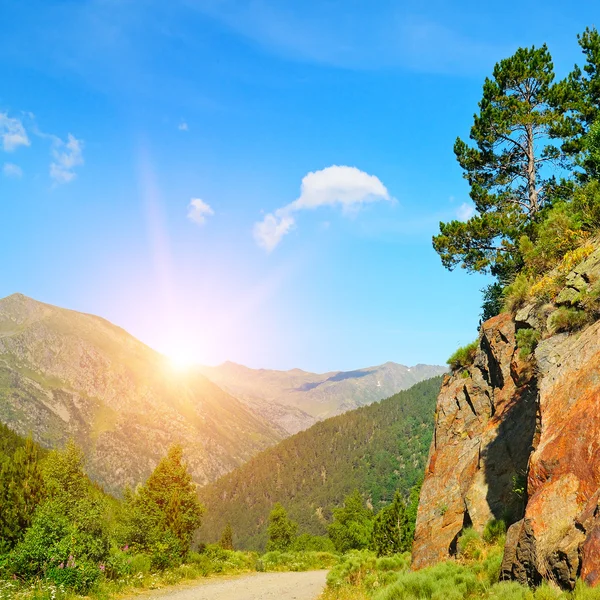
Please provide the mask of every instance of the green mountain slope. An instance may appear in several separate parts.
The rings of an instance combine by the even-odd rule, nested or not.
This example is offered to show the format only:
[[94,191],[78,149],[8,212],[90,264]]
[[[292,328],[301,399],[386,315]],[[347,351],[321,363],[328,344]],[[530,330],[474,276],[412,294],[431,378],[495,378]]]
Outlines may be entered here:
[[203,485],[231,470],[283,437],[282,432],[251,413],[246,406],[218,387],[198,371],[176,373],[165,358],[124,331],[101,318],[44,304],[18,294],[0,300],[0,420],[22,435],[32,434],[34,439],[46,447],[58,446],[71,437],[85,450],[88,474],[110,491],[117,492],[126,484],[134,484],[146,478],[173,442],[182,443],[194,480]]
[[300,523],[300,532],[323,534],[331,514],[331,508],[341,504],[345,496],[355,488],[359,489],[376,510],[390,501],[396,488],[406,492],[421,478],[431,439],[436,400],[441,384],[441,376],[420,383],[387,399],[320,422],[254,457],[246,464],[200,490],[200,496],[208,509],[200,534],[201,541],[212,542],[218,539],[227,522],[232,523],[235,542],[239,548],[264,549],[268,514],[275,502],[281,502],[288,510],[291,517]]
[[290,434],[306,429],[316,422],[386,398],[419,382],[446,372],[446,367],[419,364],[410,368],[390,361],[382,365],[344,372],[312,373],[297,369],[282,371],[250,368],[230,362],[214,367],[201,367],[204,374],[215,383],[242,401],[255,413],[276,424]]

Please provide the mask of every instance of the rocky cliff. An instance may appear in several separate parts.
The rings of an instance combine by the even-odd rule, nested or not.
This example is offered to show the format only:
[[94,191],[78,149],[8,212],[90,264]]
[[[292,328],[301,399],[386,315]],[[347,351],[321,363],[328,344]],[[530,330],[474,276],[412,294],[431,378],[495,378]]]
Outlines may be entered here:
[[[528,303],[514,315],[502,314],[482,324],[474,364],[445,378],[437,404],[435,428],[420,502],[413,553],[414,568],[426,566],[453,555],[460,532],[469,525],[481,531],[491,518],[503,518],[509,525],[501,577],[531,584],[546,579],[572,590],[578,577],[593,585],[600,580],[600,323],[589,307],[600,295],[600,250],[596,250],[561,280],[563,288],[551,302]],[[516,340],[518,330],[532,328],[541,338],[533,354],[523,357]]]

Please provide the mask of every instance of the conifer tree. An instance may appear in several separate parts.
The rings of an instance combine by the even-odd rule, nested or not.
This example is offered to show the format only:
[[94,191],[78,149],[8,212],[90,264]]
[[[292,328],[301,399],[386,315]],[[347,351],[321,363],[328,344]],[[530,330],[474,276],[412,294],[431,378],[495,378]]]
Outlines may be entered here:
[[267,551],[287,551],[291,547],[297,532],[298,524],[289,518],[286,510],[280,503],[276,503],[273,508],[269,516],[268,536]]
[[234,550],[233,541],[233,531],[230,523],[227,524],[223,531],[220,541],[220,546],[225,550]]
[[21,539],[31,524],[34,512],[45,496],[45,489],[40,462],[40,454],[38,446],[29,437],[23,446],[17,447],[12,456],[6,456],[0,464],[0,554],[9,550]]
[[546,166],[552,164],[563,164],[564,155],[553,138],[563,125],[563,116],[555,104],[553,62],[546,45],[539,48],[519,48],[514,55],[501,61],[495,66],[492,78],[485,80],[482,99],[470,133],[473,146],[458,138],[453,149],[470,187],[470,196],[475,206],[475,214],[465,222],[456,220],[440,224],[440,234],[433,238],[434,249],[440,254],[443,265],[451,270],[458,265],[470,271],[489,272],[504,280],[518,269],[519,259],[517,246],[519,237],[551,201],[553,194],[559,193],[560,187]]
[[175,445],[170,448],[166,457],[162,459],[144,485],[140,487],[131,496],[127,504],[128,524],[126,528],[128,537],[127,542],[136,544],[142,549],[165,547],[169,552],[184,555],[188,552],[193,534],[200,526],[204,509],[198,498],[195,486],[183,460],[183,452],[181,446]]
[[389,506],[383,508],[376,516],[373,524],[372,547],[375,552],[380,556],[385,556],[403,552],[409,551],[412,543],[412,532],[406,506],[402,498],[401,494],[397,491],[392,502]]
[[594,159],[586,152],[587,148],[586,137],[592,128],[593,124],[600,118],[600,34],[596,28],[587,28],[584,32],[578,36],[578,41],[586,60],[583,69],[576,65],[571,73],[563,80],[557,84],[554,93],[554,106],[564,114],[564,119],[556,126],[555,134],[563,139],[562,149],[564,153],[575,159],[584,170],[575,173],[582,181],[600,177],[600,163]]

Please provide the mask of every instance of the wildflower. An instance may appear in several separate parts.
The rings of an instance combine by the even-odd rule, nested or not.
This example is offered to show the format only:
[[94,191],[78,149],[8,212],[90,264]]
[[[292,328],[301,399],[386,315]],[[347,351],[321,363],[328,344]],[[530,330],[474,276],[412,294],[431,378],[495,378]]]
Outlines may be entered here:
[[104,572],[105,570],[105,565],[101,563],[100,565],[99,563],[99,567],[100,571]]

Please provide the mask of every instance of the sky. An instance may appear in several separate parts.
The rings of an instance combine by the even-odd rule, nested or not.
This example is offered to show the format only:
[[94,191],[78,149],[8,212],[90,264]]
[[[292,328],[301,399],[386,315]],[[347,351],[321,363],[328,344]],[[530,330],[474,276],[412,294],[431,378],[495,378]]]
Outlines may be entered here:
[[387,362],[443,364],[455,348],[476,338],[484,276],[445,270],[430,243],[440,222],[472,215],[467,186],[451,150],[456,136],[467,138],[482,87],[494,64],[521,46],[548,44],[561,78],[581,59],[576,35],[595,23],[594,2],[531,1],[524,15],[522,2],[347,0],[71,0],[0,1],[0,298],[18,292],[48,303],[103,316],[156,349],[179,359],[214,365],[229,360],[257,368],[301,368],[313,371],[348,370]]

